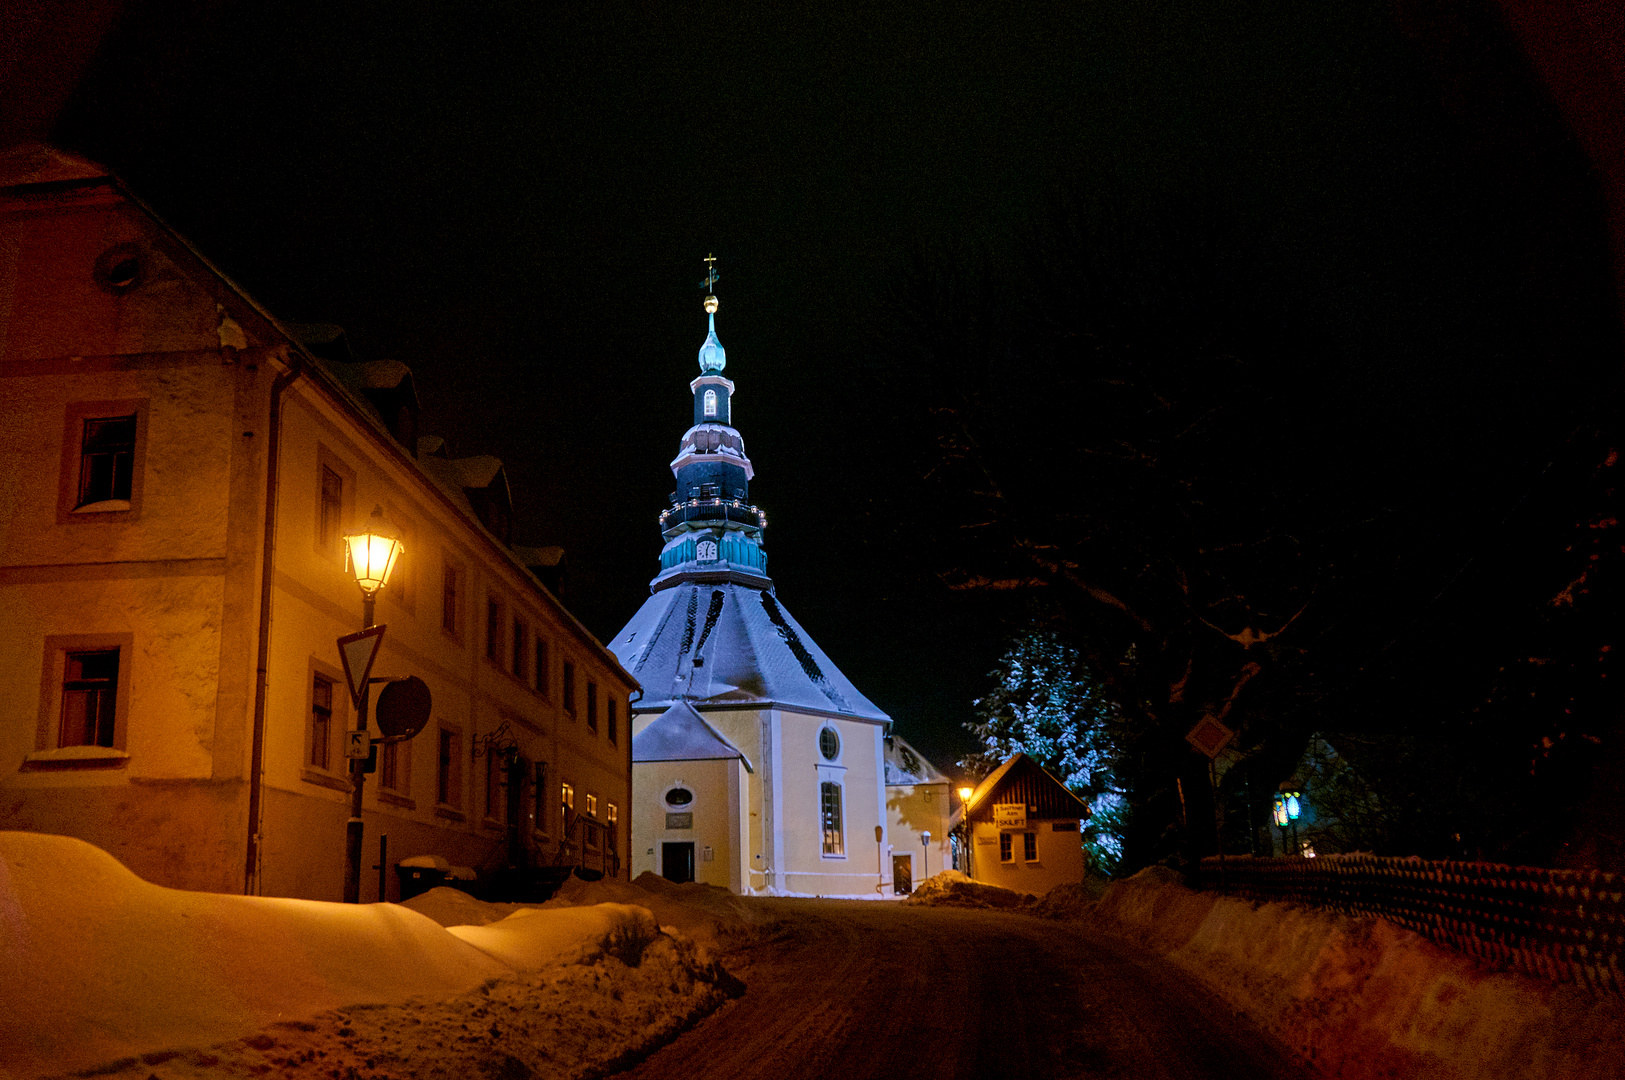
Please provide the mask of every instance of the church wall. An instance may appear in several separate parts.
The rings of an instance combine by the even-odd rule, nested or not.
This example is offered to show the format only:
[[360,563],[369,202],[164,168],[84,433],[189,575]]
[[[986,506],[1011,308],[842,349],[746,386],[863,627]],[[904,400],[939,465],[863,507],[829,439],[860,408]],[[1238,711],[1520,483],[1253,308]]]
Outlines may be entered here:
[[[935,874],[950,866],[952,858],[949,836],[949,782],[887,786],[888,845],[891,852],[911,855],[915,888],[925,876]],[[922,836],[926,831],[932,835],[928,850],[922,843]],[[890,878],[890,863],[888,859],[888,882]]]
[[[838,720],[781,710],[782,751],[779,775],[783,786],[783,872],[787,891],[819,895],[872,894],[888,871],[884,864],[884,840],[877,846],[873,830],[886,822],[882,764],[882,727],[857,720]],[[824,783],[835,783],[841,788],[843,854],[825,854],[821,821],[821,788]],[[828,726],[838,733],[841,747],[834,761],[826,760],[819,748],[819,733]]]
[[[743,767],[737,758],[692,761],[642,762],[634,763],[633,842],[635,846],[631,869],[633,876],[646,871],[662,875],[662,843],[694,843],[694,880],[741,892],[743,847],[740,840],[741,781]],[[692,802],[680,809],[666,805],[666,793],[678,785],[694,793]],[[690,828],[671,828],[684,814],[689,815]]]
[[767,778],[772,742],[773,711],[762,709],[704,711],[705,720],[751,760],[753,771],[745,774],[740,781],[739,800],[743,808],[739,858],[744,868],[744,884],[759,891],[773,883],[772,871],[776,868],[773,846],[771,806],[763,806],[771,798],[772,784]]

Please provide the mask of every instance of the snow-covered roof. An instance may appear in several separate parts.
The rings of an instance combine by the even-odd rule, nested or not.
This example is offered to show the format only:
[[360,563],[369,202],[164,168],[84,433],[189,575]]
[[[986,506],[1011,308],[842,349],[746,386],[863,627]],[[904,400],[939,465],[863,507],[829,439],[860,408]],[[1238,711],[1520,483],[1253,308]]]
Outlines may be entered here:
[[899,736],[890,735],[885,738],[884,761],[885,781],[887,785],[906,785],[948,783],[948,777]]
[[814,713],[886,723],[890,718],[865,697],[845,677],[782,606],[771,591],[731,582],[688,582],[654,592],[608,647],[645,689],[637,711],[663,710],[685,698],[699,709],[774,705]]
[[1019,751],[1004,762],[978,784],[967,804],[972,820],[984,821],[991,819],[993,805],[1000,799],[1027,803],[1031,813],[1038,818],[1088,818],[1090,813],[1088,806],[1051,774],[1025,753]]
[[747,771],[754,771],[748,758],[730,741],[713,727],[687,701],[678,701],[632,739],[632,761],[637,762],[712,760],[737,758],[744,762]]

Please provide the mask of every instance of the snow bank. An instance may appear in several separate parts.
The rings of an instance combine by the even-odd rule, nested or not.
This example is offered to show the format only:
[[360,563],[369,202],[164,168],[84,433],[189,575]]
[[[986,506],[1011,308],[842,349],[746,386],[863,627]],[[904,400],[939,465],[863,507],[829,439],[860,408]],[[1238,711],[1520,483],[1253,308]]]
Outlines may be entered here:
[[1172,871],[1155,867],[1109,887],[1093,913],[1169,958],[1314,1063],[1322,1075],[1362,1080],[1389,1077],[1435,1080],[1601,1080],[1625,1075],[1625,1014],[1617,1000],[1595,998],[1579,989],[1481,969],[1472,959],[1441,948],[1413,933],[1377,918],[1356,918],[1280,903],[1261,904],[1186,890]]
[[[109,1076],[133,1068],[141,1077],[206,1075],[223,1056],[256,1073],[270,1065],[297,1076],[302,1065],[325,1077],[334,1059],[358,1046],[360,1020],[332,1012],[357,1008],[378,1024],[435,1029],[425,1018],[465,1017],[496,989],[527,1002],[529,1027],[605,1033],[608,1043],[582,1043],[588,1056],[610,1061],[713,1007],[738,985],[690,942],[664,936],[648,910],[619,903],[552,912],[526,908],[487,925],[443,929],[435,920],[396,904],[356,905],[179,891],[145,883],[104,852],[77,839],[31,833],[0,832],[0,1067],[0,1079],[96,1068]],[[477,1038],[442,1037],[439,1050],[452,1076],[467,1072],[473,1054],[497,1052],[502,1029],[494,1023]],[[551,993],[562,982],[586,980],[606,996]],[[318,1043],[308,1057],[272,1051],[290,1039]],[[556,1062],[572,1076],[579,1062]],[[206,1052],[173,1049],[225,1044]],[[428,1075],[404,1066],[401,1076]],[[631,993],[637,1007],[620,1003]]]
[[912,905],[974,907],[979,908],[1015,908],[1034,903],[1034,896],[998,886],[975,881],[960,871],[948,869],[924,880],[904,902]]

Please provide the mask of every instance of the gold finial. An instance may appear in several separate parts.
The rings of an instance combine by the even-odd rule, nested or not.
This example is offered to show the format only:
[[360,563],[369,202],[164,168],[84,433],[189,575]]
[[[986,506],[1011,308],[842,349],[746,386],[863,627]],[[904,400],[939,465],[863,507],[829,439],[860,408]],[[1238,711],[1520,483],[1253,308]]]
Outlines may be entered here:
[[715,254],[708,254],[704,260],[708,265],[706,280],[701,283],[708,293],[704,302],[705,311],[713,315],[718,308],[719,302],[714,294],[714,287],[720,276],[715,267],[716,258]]

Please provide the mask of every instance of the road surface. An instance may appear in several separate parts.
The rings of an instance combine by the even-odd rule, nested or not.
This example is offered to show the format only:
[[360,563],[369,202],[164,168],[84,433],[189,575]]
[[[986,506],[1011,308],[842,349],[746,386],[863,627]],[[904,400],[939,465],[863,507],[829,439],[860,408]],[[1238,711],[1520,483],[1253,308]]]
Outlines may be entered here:
[[1301,1080],[1304,1071],[1286,1050],[1192,983],[1178,969],[1126,942],[1080,927],[1004,912],[856,901],[762,900],[775,918],[763,941],[727,962],[747,984],[747,992],[617,1080],[798,1080],[902,1080],[906,1078],[1046,1080],[1199,1078],[1203,1080]]

